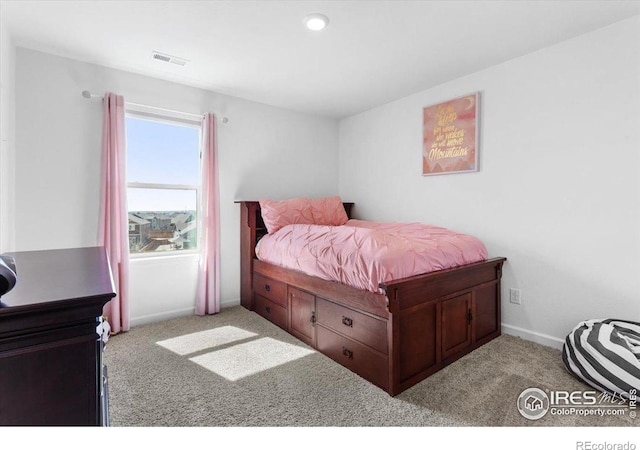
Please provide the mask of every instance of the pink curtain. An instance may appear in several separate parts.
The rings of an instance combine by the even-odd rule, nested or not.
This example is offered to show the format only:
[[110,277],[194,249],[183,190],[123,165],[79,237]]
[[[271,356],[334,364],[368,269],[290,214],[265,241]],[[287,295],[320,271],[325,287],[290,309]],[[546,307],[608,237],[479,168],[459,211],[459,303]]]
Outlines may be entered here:
[[125,107],[123,97],[112,93],[107,93],[104,98],[103,107],[102,173],[99,231],[99,243],[105,247],[110,261],[114,284],[117,294],[105,307],[103,313],[107,318],[114,333],[129,330],[129,306],[128,299],[129,259],[128,230],[128,217],[126,197],[126,147],[125,124]]
[[219,239],[219,201],[217,149],[216,140],[216,120],[213,114],[209,113],[204,116],[203,125],[202,178],[202,228],[199,241],[200,251],[198,281],[195,311],[197,315],[214,314],[220,311],[220,262]]

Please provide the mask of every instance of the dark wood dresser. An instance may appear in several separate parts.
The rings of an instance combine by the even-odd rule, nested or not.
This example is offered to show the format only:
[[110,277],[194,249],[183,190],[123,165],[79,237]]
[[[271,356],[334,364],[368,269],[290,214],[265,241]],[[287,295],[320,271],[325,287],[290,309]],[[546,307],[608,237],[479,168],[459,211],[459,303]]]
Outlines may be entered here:
[[108,258],[103,247],[6,253],[15,258],[18,281],[15,288],[0,298],[5,307],[0,307],[0,425],[73,426],[108,424],[108,398],[105,394],[105,371],[102,360],[103,343],[96,331],[104,306],[115,294]]

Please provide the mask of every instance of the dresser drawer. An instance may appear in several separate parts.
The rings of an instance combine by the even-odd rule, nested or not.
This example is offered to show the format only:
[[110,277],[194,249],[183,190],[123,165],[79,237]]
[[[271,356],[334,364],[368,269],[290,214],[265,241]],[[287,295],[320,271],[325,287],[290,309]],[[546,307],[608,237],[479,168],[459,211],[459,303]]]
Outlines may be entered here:
[[278,326],[286,330],[287,328],[287,310],[278,304],[256,293],[254,303],[255,311],[262,316]]
[[342,336],[322,326],[317,326],[317,349],[324,354],[376,385],[386,390],[388,386],[388,361],[387,357],[355,341]]
[[316,314],[318,323],[356,340],[385,354],[388,354],[387,322],[355,311],[345,307],[321,298],[317,298]]
[[253,281],[253,289],[255,293],[264,297],[286,308],[287,304],[287,286],[285,283],[268,278],[254,272]]

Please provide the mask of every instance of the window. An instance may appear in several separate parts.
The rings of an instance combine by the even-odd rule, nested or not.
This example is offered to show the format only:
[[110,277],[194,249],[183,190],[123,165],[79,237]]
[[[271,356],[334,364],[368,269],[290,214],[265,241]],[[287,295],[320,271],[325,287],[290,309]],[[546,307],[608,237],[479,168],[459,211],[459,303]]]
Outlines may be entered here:
[[126,118],[127,148],[127,193],[130,254],[164,254],[172,252],[196,250],[198,245],[200,183],[200,122],[176,117],[159,116],[140,110],[127,110]]

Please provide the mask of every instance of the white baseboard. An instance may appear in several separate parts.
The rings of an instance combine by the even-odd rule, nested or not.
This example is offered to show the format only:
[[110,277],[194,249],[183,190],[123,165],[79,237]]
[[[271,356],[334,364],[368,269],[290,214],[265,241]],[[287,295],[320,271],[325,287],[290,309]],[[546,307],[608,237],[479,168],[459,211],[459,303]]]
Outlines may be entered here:
[[193,314],[195,313],[195,307],[194,307],[170,311],[164,311],[160,313],[152,314],[139,317],[131,318],[130,323],[131,326],[135,326],[149,323],[161,321]]
[[222,300],[221,301],[220,305],[221,309],[224,308],[241,305],[239,296],[238,298]]
[[[131,318],[130,323],[131,326],[136,326],[170,319],[178,317],[186,316],[195,314],[195,307],[191,307],[172,311],[164,311],[160,313],[152,314],[139,317]],[[230,307],[240,305],[240,298],[230,299],[222,300],[220,305],[221,309]]]
[[502,332],[505,334],[521,337],[523,339],[534,342],[539,344],[558,349],[562,349],[565,340],[551,336],[518,327],[502,323]]

